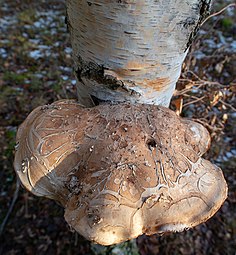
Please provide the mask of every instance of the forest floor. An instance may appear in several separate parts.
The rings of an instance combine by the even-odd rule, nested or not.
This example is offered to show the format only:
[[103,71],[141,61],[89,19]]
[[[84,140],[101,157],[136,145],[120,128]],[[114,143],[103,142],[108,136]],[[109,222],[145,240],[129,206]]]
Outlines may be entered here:
[[[143,236],[139,237],[136,241],[140,255],[164,254],[201,255],[208,254],[221,255],[225,254],[236,255],[236,102],[236,14],[234,8],[228,8],[224,12],[209,19],[203,26],[190,50],[184,65],[182,74],[172,101],[172,108],[180,112],[181,116],[191,118],[203,124],[211,133],[212,145],[205,157],[222,168],[229,187],[228,199],[214,217],[203,224],[188,231],[161,236],[154,235],[149,237]],[[63,1],[8,0],[1,3],[0,10],[0,225],[8,211],[16,189],[16,178],[13,167],[15,139],[17,128],[34,108],[40,105],[47,104],[62,98],[76,98],[75,79],[73,73],[69,36],[65,23],[65,6]],[[119,246],[95,251],[94,246],[70,229],[64,220],[63,209],[51,200],[35,197],[24,189],[20,188],[14,208],[0,236],[0,254],[51,254],[121,254],[137,254],[134,243],[125,243]],[[233,1],[226,1],[216,0],[212,12],[218,11]]]

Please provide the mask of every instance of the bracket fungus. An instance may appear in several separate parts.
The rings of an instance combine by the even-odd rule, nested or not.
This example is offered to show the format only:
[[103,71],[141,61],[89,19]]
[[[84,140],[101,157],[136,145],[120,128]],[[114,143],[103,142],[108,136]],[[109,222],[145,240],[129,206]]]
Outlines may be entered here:
[[201,157],[209,147],[210,137],[206,129],[198,123],[178,117],[175,113],[168,109],[160,106],[137,104],[103,104],[90,108],[86,108],[71,100],[62,100],[49,105],[36,108],[27,118],[20,127],[17,134],[17,147],[14,164],[15,169],[24,187],[36,195],[50,198],[59,201],[65,209],[65,219],[72,227],[86,238],[103,245],[110,245],[125,241],[143,234],[162,233],[172,231],[179,231],[196,226],[210,218],[220,207],[226,198],[227,194],[227,186],[221,170],[217,167]]

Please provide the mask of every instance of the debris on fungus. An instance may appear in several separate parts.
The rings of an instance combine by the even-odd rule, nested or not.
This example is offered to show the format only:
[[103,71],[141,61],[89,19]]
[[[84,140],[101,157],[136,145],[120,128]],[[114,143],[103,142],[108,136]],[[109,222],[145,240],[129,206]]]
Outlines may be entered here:
[[90,108],[85,108],[73,100],[61,100],[50,105],[36,108],[27,118],[20,127],[17,134],[17,147],[14,164],[16,172],[24,187],[36,195],[50,198],[60,202],[65,209],[65,219],[72,227],[87,239],[103,245],[109,245],[119,243],[136,237],[140,235],[180,231],[193,227],[205,221],[215,214],[227,197],[227,186],[221,170],[216,166],[201,157],[209,147],[210,137],[206,129],[199,124],[179,117],[169,109],[161,106],[137,104],[103,104]]

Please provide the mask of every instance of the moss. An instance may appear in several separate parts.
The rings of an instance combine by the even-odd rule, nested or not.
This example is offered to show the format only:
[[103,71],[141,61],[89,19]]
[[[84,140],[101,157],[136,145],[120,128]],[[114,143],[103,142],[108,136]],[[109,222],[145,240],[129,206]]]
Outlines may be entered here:
[[4,156],[9,159],[13,159],[13,153],[15,145],[16,129],[8,129],[5,134],[5,135],[7,142],[7,146],[5,150],[4,151]]
[[36,19],[36,13],[34,9],[27,9],[23,11],[18,14],[18,20],[21,22],[29,24],[33,24],[33,23]]
[[16,74],[18,73],[13,72],[9,71],[11,72],[5,72],[3,76],[3,80],[7,82],[12,83],[17,85],[22,83],[24,82],[27,77],[28,79],[28,74],[24,73]]
[[120,244],[109,246],[103,246],[95,244],[91,244],[91,248],[94,254],[95,255],[139,255],[138,249],[136,243],[136,239],[132,239],[134,240],[127,241]]
[[230,17],[226,17],[222,19],[221,23],[224,29],[229,30],[233,27],[234,23],[234,22]]

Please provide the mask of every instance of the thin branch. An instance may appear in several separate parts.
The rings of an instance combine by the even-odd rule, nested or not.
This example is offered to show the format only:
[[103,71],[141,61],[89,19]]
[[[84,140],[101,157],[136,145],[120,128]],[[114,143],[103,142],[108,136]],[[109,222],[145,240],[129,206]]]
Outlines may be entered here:
[[218,15],[225,11],[227,9],[231,7],[236,7],[236,3],[232,3],[226,6],[222,9],[221,10],[210,15],[201,23],[201,26],[208,20],[213,17]]
[[[223,87],[225,86],[219,83],[220,82],[215,82],[201,79],[197,74],[190,70],[188,72],[190,73],[198,79],[198,82],[204,83],[204,85],[216,85],[222,87]],[[195,82],[197,82],[196,80]]]
[[[183,96],[188,98],[193,99],[199,100],[200,97],[195,96],[193,95],[183,94]],[[205,97],[205,96],[206,95],[202,96]]]
[[225,105],[234,111],[236,111],[236,108],[235,108],[231,105],[227,103],[220,99],[219,101],[223,104]]
[[20,182],[18,178],[17,178],[16,182],[16,186],[12,201],[9,208],[7,213],[0,226],[0,236],[4,233],[4,229],[10,216],[10,214],[11,214],[17,199],[19,194],[20,184]]
[[205,120],[203,122],[202,120],[193,118],[192,120],[201,124],[207,128],[208,129],[212,131],[210,132],[222,131],[222,128],[219,128],[215,126],[210,125],[207,120],[203,119]]
[[193,104],[199,101],[201,101],[206,97],[204,96],[200,97],[202,98],[197,98],[197,99],[184,104],[183,107],[183,108],[187,106],[188,105]]
[[181,95],[188,96],[186,93],[192,90],[194,86],[196,87],[194,89],[198,90],[199,89],[206,84],[202,83],[196,86],[197,83],[192,83],[192,85],[187,88],[177,91],[177,89],[174,93],[174,96],[179,96]]

